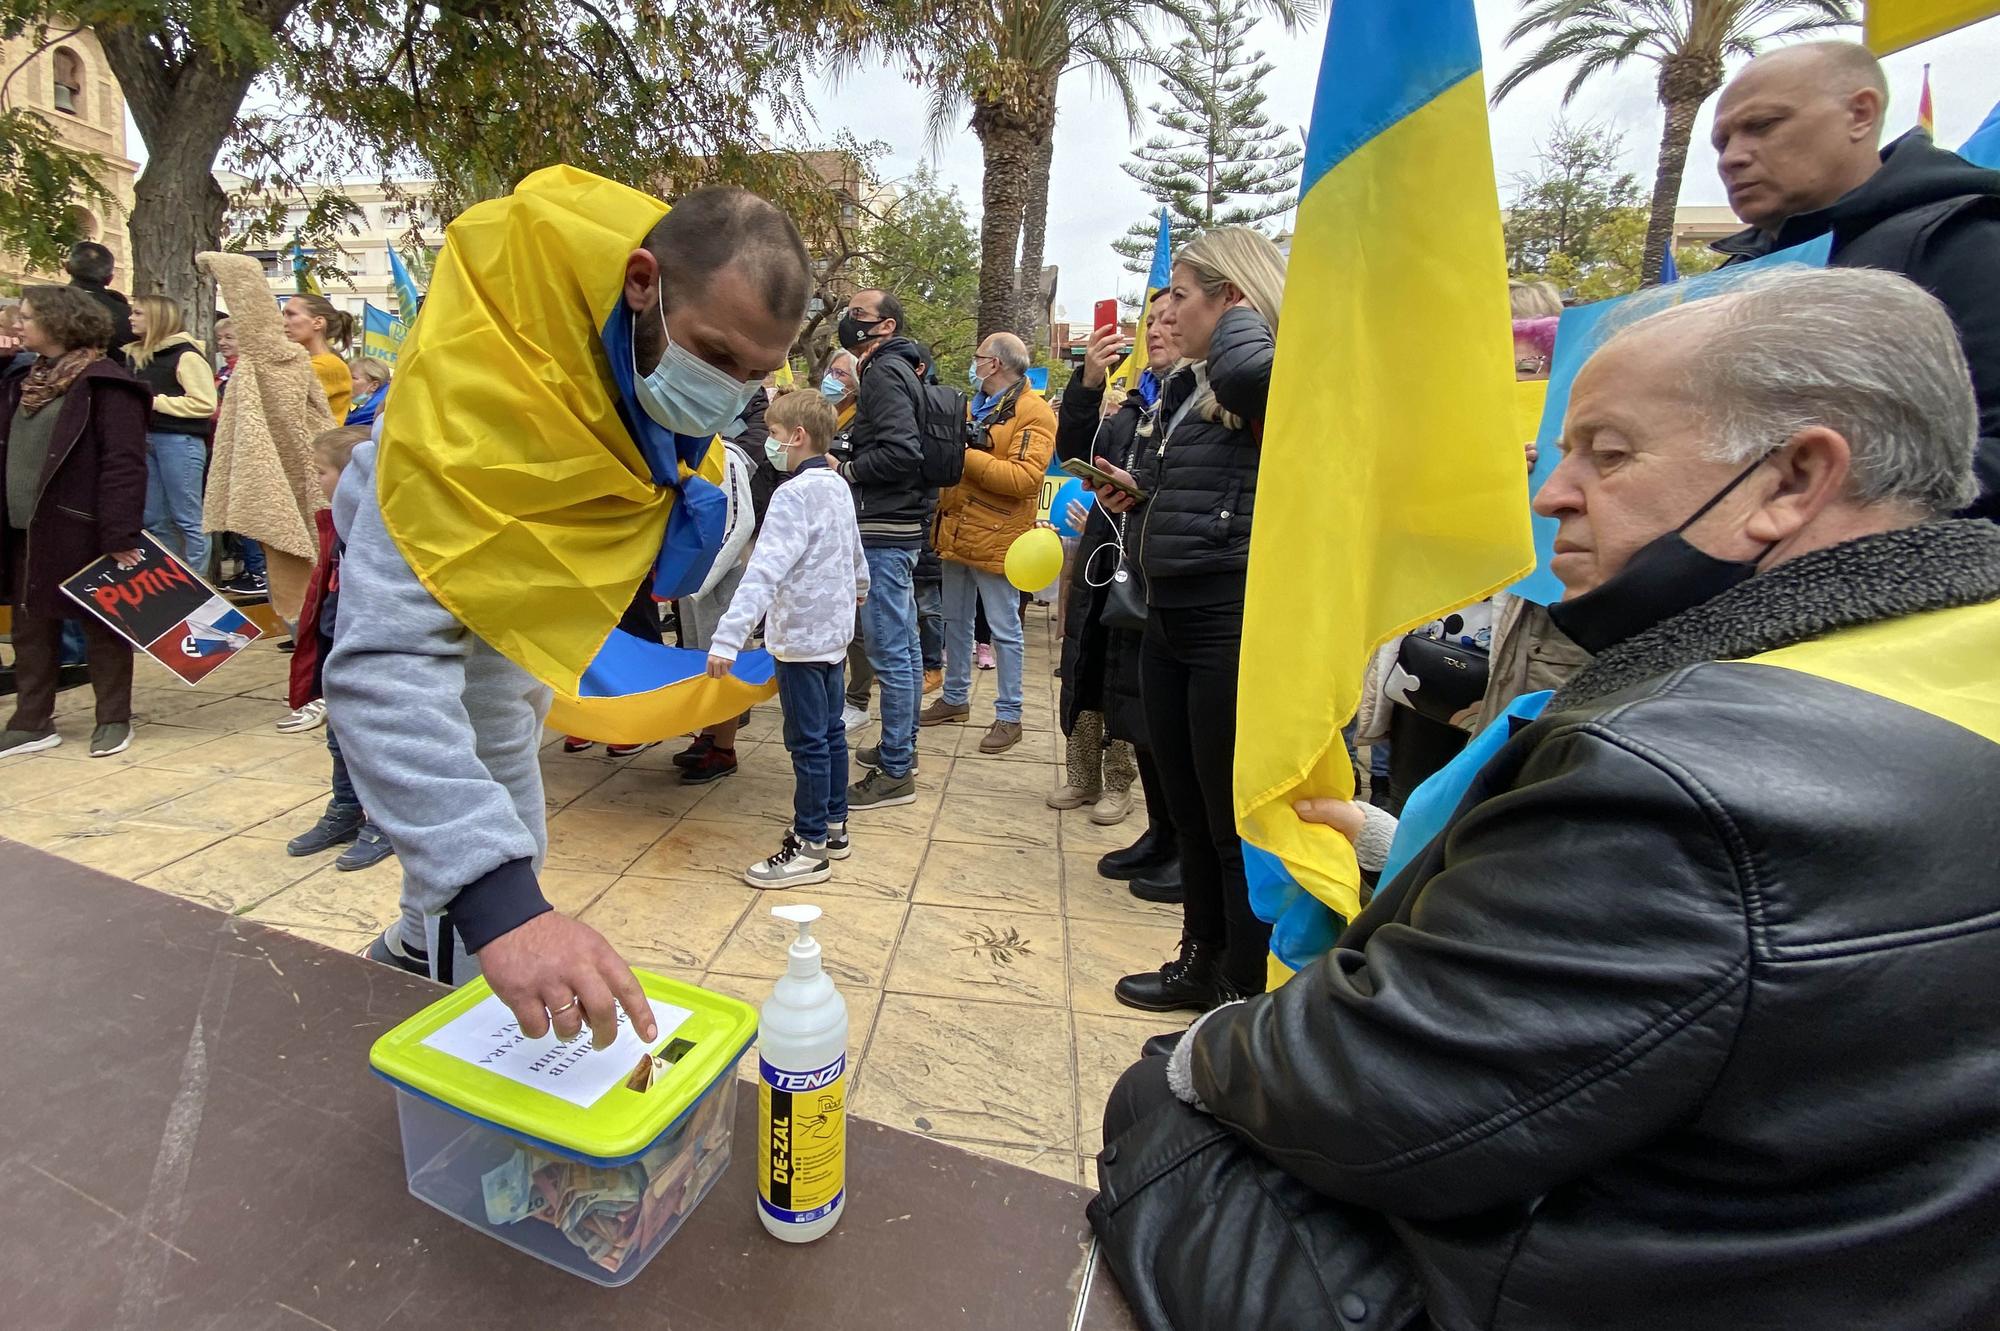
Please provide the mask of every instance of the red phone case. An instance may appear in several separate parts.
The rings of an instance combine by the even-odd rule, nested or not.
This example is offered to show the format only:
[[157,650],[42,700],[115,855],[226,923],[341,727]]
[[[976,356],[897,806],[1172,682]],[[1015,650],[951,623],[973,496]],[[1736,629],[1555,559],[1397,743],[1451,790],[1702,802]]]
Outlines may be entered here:
[[1094,327],[1098,332],[1117,327],[1119,323],[1118,312],[1118,303],[1115,299],[1098,301],[1095,306],[1094,319]]

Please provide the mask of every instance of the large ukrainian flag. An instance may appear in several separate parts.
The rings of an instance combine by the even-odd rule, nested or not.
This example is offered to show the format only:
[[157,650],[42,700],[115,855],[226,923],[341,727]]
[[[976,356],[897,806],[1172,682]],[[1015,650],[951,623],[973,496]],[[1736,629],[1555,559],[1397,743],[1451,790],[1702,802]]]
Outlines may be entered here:
[[1525,467],[1515,407],[1507,278],[1473,0],[1333,0],[1310,131],[1261,463],[1242,643],[1235,800],[1255,908],[1274,924],[1274,984],[1319,953],[1359,907],[1359,874],[1350,843],[1331,829],[1301,822],[1292,807],[1300,797],[1352,797],[1352,771],[1340,731],[1355,713],[1367,660],[1375,644],[1508,585],[1531,567]]
[[1864,21],[1865,43],[1878,55],[1889,54],[2000,13],[2000,0],[1868,0]]

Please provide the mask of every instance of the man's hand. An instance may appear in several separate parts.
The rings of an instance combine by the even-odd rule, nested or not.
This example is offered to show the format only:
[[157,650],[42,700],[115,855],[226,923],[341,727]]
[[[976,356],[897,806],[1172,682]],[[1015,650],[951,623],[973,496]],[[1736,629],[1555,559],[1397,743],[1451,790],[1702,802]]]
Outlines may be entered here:
[[706,671],[709,678],[720,679],[726,678],[730,674],[733,663],[731,659],[712,654],[707,658]]
[[[1094,483],[1086,478],[1085,483],[1108,510],[1115,513],[1129,512],[1138,506],[1139,500],[1128,491],[1112,485]],[[1106,458],[1099,456],[1094,460],[1097,468],[1126,485],[1137,489],[1136,482],[1131,473],[1114,465]]]
[[1109,369],[1118,364],[1130,353],[1132,345],[1115,326],[1095,334],[1086,349],[1082,380],[1084,385],[1091,388],[1101,387],[1106,381]]
[[121,569],[130,569],[142,562],[143,554],[142,550],[135,548],[127,550],[111,552],[111,556]]
[[592,927],[553,911],[546,911],[491,941],[476,954],[482,970],[495,993],[509,1006],[527,1037],[540,1038],[553,1027],[559,1040],[576,1039],[586,1021],[591,1029],[593,1048],[604,1049],[614,1041],[617,1028],[616,1007],[623,1007],[641,1038],[649,1044],[657,1038],[657,1026],[649,1003],[636,977],[603,937]]

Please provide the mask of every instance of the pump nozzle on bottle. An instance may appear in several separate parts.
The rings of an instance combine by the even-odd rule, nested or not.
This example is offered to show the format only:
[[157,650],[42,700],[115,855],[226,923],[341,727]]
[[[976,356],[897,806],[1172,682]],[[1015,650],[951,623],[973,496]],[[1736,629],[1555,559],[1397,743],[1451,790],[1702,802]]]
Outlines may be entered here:
[[812,925],[822,916],[822,909],[816,904],[775,905],[771,910],[774,916],[798,926],[798,935],[788,948],[791,974],[804,978],[819,973],[821,948],[812,932]]

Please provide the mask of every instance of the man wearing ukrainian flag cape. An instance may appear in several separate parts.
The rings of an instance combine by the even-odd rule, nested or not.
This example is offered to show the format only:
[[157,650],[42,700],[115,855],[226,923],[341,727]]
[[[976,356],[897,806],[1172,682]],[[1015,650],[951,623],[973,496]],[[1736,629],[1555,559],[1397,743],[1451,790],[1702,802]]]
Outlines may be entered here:
[[552,912],[536,879],[547,846],[538,750],[545,720],[587,737],[625,743],[660,738],[734,714],[771,692],[769,657],[749,655],[730,679],[707,680],[701,653],[680,653],[617,627],[643,583],[660,599],[693,595],[711,577],[727,518],[715,431],[731,421],[790,350],[810,289],[810,262],[794,226],[767,201],[739,189],[704,189],[674,206],[570,167],[531,174],[509,197],[475,206],[450,226],[421,314],[408,337],[377,443],[358,448],[334,501],[343,546],[341,612],[325,680],[345,759],[365,803],[397,848],[404,869],[403,916],[370,951],[378,959],[458,983],[476,963],[533,1038],[553,1027],[566,1040],[586,1021],[602,1043],[615,1033],[614,997],[646,1033],[648,1009],[629,970],[593,929]]

